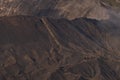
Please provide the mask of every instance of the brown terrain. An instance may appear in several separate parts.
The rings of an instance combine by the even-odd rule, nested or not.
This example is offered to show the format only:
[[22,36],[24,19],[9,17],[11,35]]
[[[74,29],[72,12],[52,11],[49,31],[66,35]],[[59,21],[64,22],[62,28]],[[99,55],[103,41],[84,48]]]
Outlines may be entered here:
[[55,19],[42,17],[42,18],[31,16],[14,16],[12,17],[0,17],[0,80],[120,80],[120,52],[119,33],[120,27],[119,27],[112,23],[110,23],[106,21],[98,21],[93,19],[81,18],[76,19],[72,20],[68,20],[63,18],[61,19]]
[[0,80],[120,80],[120,21],[120,0],[0,0]]
[[24,15],[41,16],[39,17],[44,16],[56,18],[62,18],[73,19],[81,17],[85,17],[95,19],[100,19],[98,20],[104,19],[108,19],[110,16],[110,12],[112,11],[116,11],[116,14],[120,14],[120,1],[118,0],[0,0],[0,16],[7,16],[20,15]]

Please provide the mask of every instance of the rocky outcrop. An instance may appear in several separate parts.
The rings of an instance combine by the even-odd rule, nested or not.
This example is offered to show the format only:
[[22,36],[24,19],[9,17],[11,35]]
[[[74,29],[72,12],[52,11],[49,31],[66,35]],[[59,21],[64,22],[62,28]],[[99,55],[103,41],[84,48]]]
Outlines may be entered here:
[[0,20],[0,80],[120,80],[119,73],[120,75],[120,67],[119,62],[120,64],[119,34],[119,27],[118,27],[111,23],[112,24],[107,24],[106,22],[102,22],[95,20],[84,18],[77,19],[71,20],[72,21],[62,18],[64,19],[55,19],[42,17],[42,18],[27,16],[16,16],[14,17],[1,17]]

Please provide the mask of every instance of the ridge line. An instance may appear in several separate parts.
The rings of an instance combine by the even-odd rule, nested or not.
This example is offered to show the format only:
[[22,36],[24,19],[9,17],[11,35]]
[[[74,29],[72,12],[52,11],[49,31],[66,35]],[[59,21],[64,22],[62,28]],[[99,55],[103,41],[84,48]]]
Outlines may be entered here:
[[41,19],[46,28],[50,34],[51,36],[54,40],[56,44],[60,47],[61,47],[61,45],[59,41],[57,39],[52,31],[49,27],[49,24],[46,23],[49,23],[47,19],[44,17],[41,18]]

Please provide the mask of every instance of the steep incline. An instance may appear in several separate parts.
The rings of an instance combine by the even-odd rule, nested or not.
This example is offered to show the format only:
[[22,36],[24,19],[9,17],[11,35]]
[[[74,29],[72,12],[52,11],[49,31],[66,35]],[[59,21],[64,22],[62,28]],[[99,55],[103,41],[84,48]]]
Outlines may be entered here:
[[28,16],[17,16],[13,17],[1,17],[0,20],[0,80],[120,80],[119,73],[120,75],[120,55],[119,51],[120,49],[118,49],[120,46],[117,42],[119,42],[119,31],[120,29],[113,24],[108,25],[106,22],[101,22],[94,20],[83,18],[77,19],[70,21],[66,19],[58,19],[44,18],[46,17],[41,18]]

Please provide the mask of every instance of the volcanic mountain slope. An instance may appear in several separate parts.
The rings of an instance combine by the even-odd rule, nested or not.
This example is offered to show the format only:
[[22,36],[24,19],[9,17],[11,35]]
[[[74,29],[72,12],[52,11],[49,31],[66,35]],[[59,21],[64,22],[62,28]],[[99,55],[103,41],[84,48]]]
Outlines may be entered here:
[[29,15],[46,16],[58,18],[65,17],[63,18],[74,19],[80,17],[85,17],[98,19],[102,20],[100,19],[108,19],[110,16],[109,12],[112,10],[116,10],[119,14],[120,8],[120,4],[119,0],[0,0],[0,16],[5,16],[22,15]]
[[27,16],[16,16],[14,17],[1,17],[0,20],[0,80],[120,80],[120,53],[119,49],[120,45],[118,44],[119,40],[119,27],[118,27],[113,24],[108,24],[105,22],[83,18],[72,20],[70,21],[66,19],[54,19],[42,17],[42,18]]

